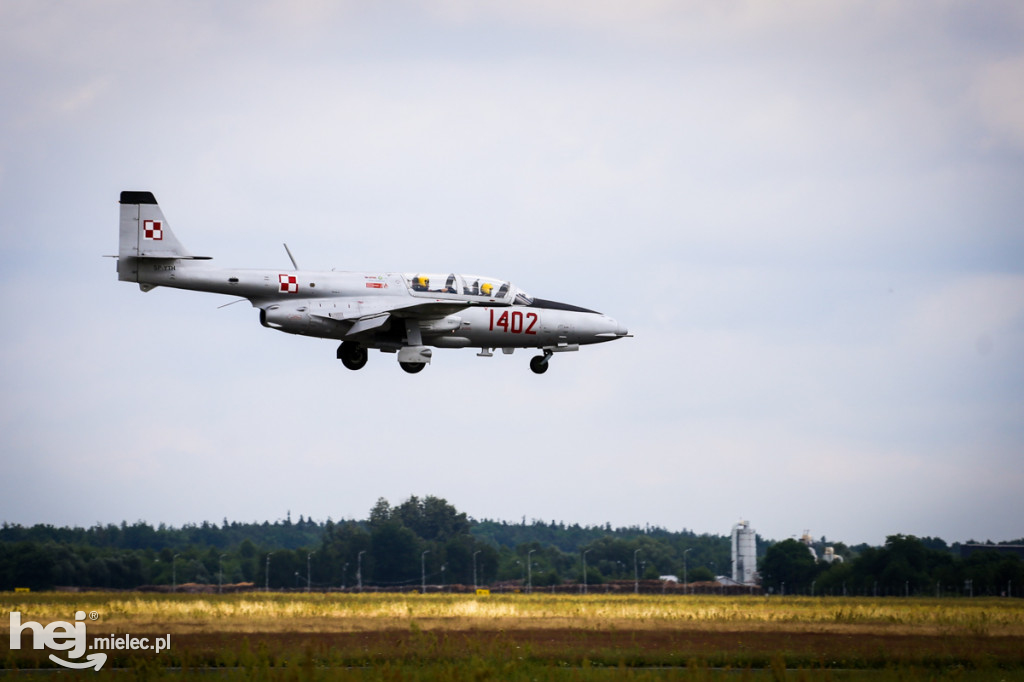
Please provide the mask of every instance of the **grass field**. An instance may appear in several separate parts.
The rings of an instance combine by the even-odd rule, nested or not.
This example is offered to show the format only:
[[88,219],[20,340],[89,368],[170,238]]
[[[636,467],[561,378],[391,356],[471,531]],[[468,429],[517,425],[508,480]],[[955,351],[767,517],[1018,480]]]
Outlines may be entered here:
[[[9,612],[19,611],[23,622],[73,621],[77,610],[96,614],[97,620],[86,620],[89,640],[104,635],[171,638],[167,651],[108,651],[109,662],[98,675],[173,680],[209,677],[212,672],[237,679],[472,680],[673,679],[828,680],[1024,680],[1024,601],[1008,599],[905,599],[684,596],[523,595],[309,594],[154,595],[134,593],[0,593],[0,601]],[[9,620],[0,623],[0,663],[6,671],[51,666],[46,650],[33,650],[27,632],[20,650],[9,647]]]

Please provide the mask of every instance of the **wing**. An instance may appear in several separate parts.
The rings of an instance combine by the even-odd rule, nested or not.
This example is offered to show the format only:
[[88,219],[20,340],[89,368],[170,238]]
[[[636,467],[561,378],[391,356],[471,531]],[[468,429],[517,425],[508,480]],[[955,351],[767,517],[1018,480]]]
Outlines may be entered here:
[[311,315],[341,322],[351,322],[352,325],[345,334],[345,339],[353,339],[373,332],[384,325],[392,318],[425,320],[442,318],[469,307],[467,302],[438,299],[418,301],[388,297],[360,298],[358,306],[315,309],[310,311]]

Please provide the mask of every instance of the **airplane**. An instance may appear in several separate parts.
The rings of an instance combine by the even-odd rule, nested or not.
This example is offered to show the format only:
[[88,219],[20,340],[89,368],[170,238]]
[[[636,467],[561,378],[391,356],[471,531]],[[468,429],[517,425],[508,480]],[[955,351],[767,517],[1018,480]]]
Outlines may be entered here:
[[161,287],[218,293],[247,299],[259,312],[261,325],[282,332],[341,341],[336,354],[346,368],[357,371],[366,365],[370,348],[396,354],[401,369],[414,375],[432,361],[432,348],[480,348],[478,356],[491,357],[497,348],[510,355],[517,348],[537,348],[543,353],[530,359],[530,369],[538,375],[546,372],[553,353],[579,350],[580,346],[630,337],[627,329],[611,317],[582,307],[534,297],[505,280],[474,275],[423,273],[301,271],[286,244],[285,248],[295,270],[225,269],[211,267],[210,258],[191,255],[172,231],[151,191],[123,191],[120,195],[119,252],[117,258],[118,281],[137,282],[143,293]]

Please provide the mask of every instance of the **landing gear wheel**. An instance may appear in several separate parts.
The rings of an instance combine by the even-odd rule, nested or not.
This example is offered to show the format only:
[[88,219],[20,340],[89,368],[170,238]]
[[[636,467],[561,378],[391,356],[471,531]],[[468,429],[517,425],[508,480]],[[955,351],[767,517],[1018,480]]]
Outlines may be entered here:
[[342,362],[345,367],[351,370],[358,370],[364,367],[368,360],[368,352],[366,348],[357,343],[350,341],[345,341],[338,347],[337,356]]
[[530,367],[533,372],[537,374],[542,374],[546,372],[548,368],[548,359],[549,355],[540,355],[532,358],[530,362]]
[[413,374],[417,373],[421,371],[426,367],[426,363],[399,362],[400,365],[403,370],[408,373]]

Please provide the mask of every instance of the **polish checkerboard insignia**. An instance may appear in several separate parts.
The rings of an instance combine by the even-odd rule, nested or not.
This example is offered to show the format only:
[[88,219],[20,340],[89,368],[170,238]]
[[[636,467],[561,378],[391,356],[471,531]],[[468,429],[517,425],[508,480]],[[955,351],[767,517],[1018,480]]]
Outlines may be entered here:
[[162,221],[150,220],[143,220],[143,237],[147,240],[159,241],[163,239]]
[[285,293],[298,293],[298,288],[297,280],[296,276],[284,274],[279,274],[280,292]]

